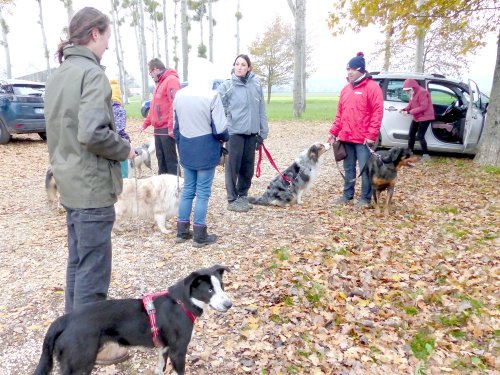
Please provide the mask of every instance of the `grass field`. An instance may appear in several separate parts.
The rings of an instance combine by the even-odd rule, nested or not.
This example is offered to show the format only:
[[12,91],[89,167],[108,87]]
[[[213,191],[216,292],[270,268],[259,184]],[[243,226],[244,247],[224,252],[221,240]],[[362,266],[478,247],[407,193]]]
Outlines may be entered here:
[[[315,93],[307,96],[306,101],[306,110],[300,120],[293,118],[293,99],[291,94],[273,94],[270,104],[266,104],[266,108],[269,121],[324,121],[331,122],[335,114],[338,101],[338,96],[334,96],[330,94],[319,94]],[[129,98],[129,103],[125,106],[128,118],[142,119],[140,111],[141,103],[140,96]]]

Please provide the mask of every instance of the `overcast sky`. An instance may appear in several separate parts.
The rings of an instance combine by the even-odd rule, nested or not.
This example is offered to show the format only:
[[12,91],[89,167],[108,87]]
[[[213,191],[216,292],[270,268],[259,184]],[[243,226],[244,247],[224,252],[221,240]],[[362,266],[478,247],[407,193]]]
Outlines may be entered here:
[[[307,14],[306,25],[308,41],[313,47],[312,59],[315,70],[308,85],[309,88],[324,91],[337,91],[345,84],[345,68],[347,61],[359,51],[363,51],[367,57],[375,50],[375,42],[383,40],[383,35],[373,27],[358,34],[350,33],[341,37],[332,38],[326,22],[333,0],[308,0],[307,5]],[[46,65],[43,53],[41,30],[38,20],[38,7],[34,0],[16,0],[10,14],[4,14],[10,28],[9,40],[13,77],[20,76],[45,69]],[[246,53],[248,46],[274,19],[278,14],[284,20],[292,23],[293,19],[286,0],[240,0],[240,10],[243,15],[240,25],[241,43],[240,52]],[[229,73],[233,61],[236,55],[236,23],[234,15],[236,11],[236,0],[218,0],[213,7],[217,24],[214,28],[214,62],[220,71]],[[488,45],[473,59],[468,77],[477,81],[481,90],[487,93],[491,91],[496,55],[496,35],[490,35],[486,41]],[[42,0],[46,33],[51,59],[51,68],[58,65],[52,57],[55,52],[60,36],[60,32],[67,22],[66,10],[60,0]],[[121,30],[125,54],[125,66],[128,72],[136,77],[140,76],[135,37],[133,31],[126,27]],[[107,67],[106,72],[110,78],[116,78],[117,72],[113,39],[109,49],[104,55],[102,63]],[[73,0],[75,11],[84,6],[93,6],[108,13],[110,0]],[[199,34],[198,23],[193,22],[190,34],[190,42],[194,54],[199,43]],[[372,63],[367,59],[367,70],[381,70],[381,66]],[[4,49],[0,48],[0,66],[4,68],[5,62]],[[205,23],[205,44],[208,44],[208,25]],[[169,12],[173,13],[172,1],[168,0]],[[173,25],[173,17],[168,16],[170,30]],[[146,36],[150,45],[152,36],[149,32]],[[152,57],[149,45],[148,60]],[[4,69],[0,69],[0,78],[4,73]],[[174,43],[169,41],[171,51]],[[174,55],[170,51],[170,60]]]

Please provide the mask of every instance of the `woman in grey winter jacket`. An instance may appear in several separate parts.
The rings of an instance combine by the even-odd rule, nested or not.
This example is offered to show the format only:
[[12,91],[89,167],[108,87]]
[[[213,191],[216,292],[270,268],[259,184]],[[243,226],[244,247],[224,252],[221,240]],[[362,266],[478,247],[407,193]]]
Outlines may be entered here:
[[259,148],[268,134],[268,125],[263,93],[259,79],[251,72],[252,68],[250,59],[247,55],[241,54],[235,60],[233,64],[234,71],[231,79],[221,84],[218,89],[225,109],[228,123],[229,139],[226,146],[229,152],[225,168],[225,181],[228,203],[228,210],[239,212],[247,212],[250,208],[247,197],[254,171],[255,155],[255,150]]

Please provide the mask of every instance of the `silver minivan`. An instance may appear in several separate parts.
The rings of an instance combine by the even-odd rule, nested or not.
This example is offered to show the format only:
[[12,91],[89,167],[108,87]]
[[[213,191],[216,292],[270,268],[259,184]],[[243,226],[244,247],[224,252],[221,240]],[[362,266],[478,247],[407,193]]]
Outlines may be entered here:
[[[474,155],[477,151],[477,147],[484,128],[489,98],[481,92],[474,81],[469,80],[468,84],[436,74],[402,73],[385,73],[371,72],[372,78],[382,87],[384,98],[384,112],[382,125],[377,143],[378,147],[387,148],[397,146],[407,147],[410,125],[412,121],[412,116],[401,114],[400,110],[407,106],[409,99],[407,92],[403,90],[403,82],[407,79],[414,79],[430,93],[436,117],[427,131],[425,136],[429,151],[470,154]],[[420,147],[418,140],[415,146],[416,150]]]

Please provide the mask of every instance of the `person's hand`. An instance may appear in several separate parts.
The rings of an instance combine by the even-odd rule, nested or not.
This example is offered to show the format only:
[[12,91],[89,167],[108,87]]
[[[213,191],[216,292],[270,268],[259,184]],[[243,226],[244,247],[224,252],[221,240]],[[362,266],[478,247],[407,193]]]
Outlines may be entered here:
[[260,149],[264,142],[264,140],[259,134],[257,135],[256,136],[256,151],[258,151]]
[[332,144],[337,140],[337,137],[332,134],[329,134],[327,139],[327,143]]
[[367,138],[365,138],[365,143],[369,148],[373,150],[375,143],[375,141]]
[[136,154],[135,148],[131,146],[131,148],[129,154],[127,158],[128,159],[130,160],[135,158]]
[[409,113],[405,110],[401,109],[399,112],[404,115],[407,115]]

